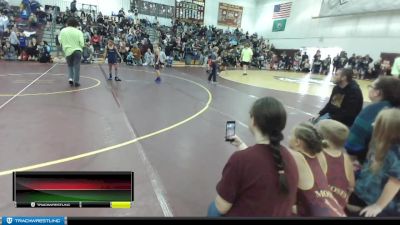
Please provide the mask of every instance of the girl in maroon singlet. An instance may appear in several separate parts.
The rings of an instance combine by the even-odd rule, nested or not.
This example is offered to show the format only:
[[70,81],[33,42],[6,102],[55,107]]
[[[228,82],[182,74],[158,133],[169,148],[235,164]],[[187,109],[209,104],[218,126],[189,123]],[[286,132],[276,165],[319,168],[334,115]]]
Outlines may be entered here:
[[303,217],[341,217],[346,216],[343,210],[338,203],[330,190],[327,178],[324,173],[318,160],[318,156],[322,151],[322,139],[318,132],[312,124],[307,123],[303,123],[295,127],[290,140],[290,147],[296,152],[292,152],[297,164],[299,173],[299,181],[297,197],[296,214]]
[[323,147],[323,154],[319,157],[322,168],[327,177],[329,186],[331,191],[338,202],[342,209],[346,208],[350,194],[354,190],[355,182],[353,167],[350,157],[345,153],[344,146],[349,134],[349,129],[342,123],[332,120],[323,120],[317,124],[318,131],[324,140],[322,141]]

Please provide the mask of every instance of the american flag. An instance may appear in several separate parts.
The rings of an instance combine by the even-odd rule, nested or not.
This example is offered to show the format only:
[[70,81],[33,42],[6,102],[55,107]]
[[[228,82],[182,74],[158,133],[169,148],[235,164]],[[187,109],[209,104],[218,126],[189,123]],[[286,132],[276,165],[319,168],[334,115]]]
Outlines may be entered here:
[[274,10],[273,19],[284,18],[290,17],[291,10],[292,6],[292,2],[288,2],[290,3],[285,3],[276,5],[274,6]]

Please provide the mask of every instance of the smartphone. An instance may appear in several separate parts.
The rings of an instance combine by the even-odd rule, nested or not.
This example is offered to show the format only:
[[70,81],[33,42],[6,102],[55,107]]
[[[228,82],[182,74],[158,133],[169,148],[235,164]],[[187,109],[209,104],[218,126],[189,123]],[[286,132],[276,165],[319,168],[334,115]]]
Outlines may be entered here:
[[234,141],[235,132],[236,126],[236,122],[234,121],[228,121],[226,124],[226,131],[225,140],[228,142],[230,142]]

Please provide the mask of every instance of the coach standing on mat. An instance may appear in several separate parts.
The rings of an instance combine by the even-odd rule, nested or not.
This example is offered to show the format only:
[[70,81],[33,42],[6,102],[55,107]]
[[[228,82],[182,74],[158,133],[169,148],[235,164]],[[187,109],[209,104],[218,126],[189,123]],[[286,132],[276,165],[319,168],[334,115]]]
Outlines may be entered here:
[[72,86],[79,87],[80,85],[79,81],[80,77],[80,70],[81,56],[82,50],[84,46],[84,40],[83,33],[78,29],[79,23],[75,18],[70,18],[67,22],[67,27],[61,30],[59,37],[59,41],[65,54],[68,66],[69,78],[69,84]]

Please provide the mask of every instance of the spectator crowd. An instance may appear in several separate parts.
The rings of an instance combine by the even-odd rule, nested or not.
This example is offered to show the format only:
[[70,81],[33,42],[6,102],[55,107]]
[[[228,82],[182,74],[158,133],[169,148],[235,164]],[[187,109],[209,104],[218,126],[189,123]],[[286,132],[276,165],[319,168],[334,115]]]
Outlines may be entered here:
[[[400,216],[400,109],[400,79],[381,75],[390,75],[390,67],[380,60],[374,61],[369,55],[348,57],[345,51],[332,58],[328,56],[322,59],[320,50],[310,59],[306,52],[297,51],[292,57],[285,52],[280,53],[270,42],[257,34],[250,34],[238,28],[224,30],[211,26],[187,23],[174,19],[169,26],[160,26],[158,20],[152,21],[141,19],[133,12],[125,13],[123,8],[115,16],[108,16],[92,11],[79,11],[74,0],[66,11],[62,12],[55,7],[50,7],[46,10],[35,0],[23,0],[18,9],[13,9],[5,1],[0,0],[0,35],[1,39],[0,59],[28,61],[51,62],[51,46],[44,41],[38,41],[37,35],[31,32],[32,28],[49,27],[52,22],[64,26],[67,20],[72,17],[79,19],[79,29],[83,32],[85,45],[82,52],[82,61],[88,63],[102,57],[106,49],[128,65],[139,66],[154,66],[156,59],[153,47],[155,43],[164,51],[167,58],[167,66],[172,66],[173,61],[182,61],[186,64],[210,65],[214,70],[217,63],[221,70],[241,67],[245,63],[259,69],[285,70],[327,75],[332,69],[335,73],[334,78],[335,87],[329,100],[317,115],[308,122],[293,126],[289,148],[282,146],[283,132],[286,126],[287,114],[281,102],[269,97],[256,101],[250,110],[250,129],[255,138],[256,145],[249,147],[238,137],[233,137],[232,144],[240,150],[232,155],[222,173],[222,177],[217,186],[217,198],[209,205],[208,216],[302,216],[306,217],[345,216]],[[353,77],[376,80],[369,86],[369,97],[372,103],[363,108],[364,101],[361,89]],[[55,34],[57,56],[61,48],[58,41],[59,29]],[[243,61],[243,49],[249,52],[247,59]]]
[[[188,65],[193,64],[206,65],[214,48],[218,47],[216,54],[220,57],[219,70],[242,67],[241,53],[247,43],[254,53],[249,66],[258,69],[283,70],[327,75],[331,70],[335,71],[342,68],[351,68],[356,76],[361,79],[375,79],[381,75],[390,75],[391,66],[379,59],[375,61],[368,55],[362,56],[354,54],[349,58],[345,50],[333,58],[329,55],[322,59],[319,49],[312,58],[305,52],[298,51],[291,54],[277,50],[270,42],[256,33],[251,35],[240,28],[223,30],[212,26],[205,26],[183,22],[176,19],[172,20],[171,26],[160,26],[157,17],[154,22],[144,18],[140,19],[136,11],[131,11],[126,14],[123,8],[116,15],[108,16],[104,15],[100,12],[77,10],[76,0],[72,1],[70,6],[62,13],[58,7],[50,6],[43,8],[37,0],[23,0],[18,10],[9,6],[6,1],[0,0],[1,9],[0,20],[0,35],[1,39],[0,58],[7,60],[36,60],[42,62],[51,62],[50,51],[56,51],[60,55],[60,46],[58,40],[59,29],[55,31],[55,37],[56,49],[52,49],[47,42],[37,42],[37,35],[24,31],[27,27],[33,28],[53,22],[64,27],[69,17],[77,17],[81,24],[80,28],[84,34],[86,44],[82,56],[82,61],[89,63],[103,53],[108,40],[112,38],[122,57],[120,60],[130,65],[139,65],[152,66],[154,62],[154,55],[152,39],[159,44],[168,57],[167,66],[172,66],[173,61],[183,61]],[[151,31],[156,33],[151,39],[150,35]]]

